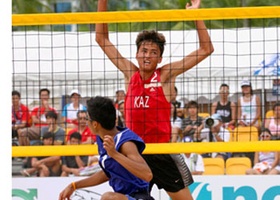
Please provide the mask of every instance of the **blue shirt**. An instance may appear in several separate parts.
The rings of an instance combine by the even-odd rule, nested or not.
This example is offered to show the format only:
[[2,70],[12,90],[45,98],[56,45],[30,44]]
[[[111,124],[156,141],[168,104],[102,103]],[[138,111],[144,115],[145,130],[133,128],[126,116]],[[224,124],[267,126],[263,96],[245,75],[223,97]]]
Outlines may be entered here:
[[[149,183],[137,177],[131,173],[125,168],[115,160],[108,155],[106,151],[103,147],[103,142],[101,138],[97,136],[98,151],[100,155],[99,163],[101,167],[109,179],[109,184],[114,190],[116,192],[124,194],[130,194],[137,191],[145,189],[148,190]],[[126,142],[131,141],[135,143],[137,147],[140,154],[142,153],[145,148],[145,144],[141,138],[129,129],[117,127],[120,132],[114,137],[115,146],[117,151],[119,151],[121,146]]]

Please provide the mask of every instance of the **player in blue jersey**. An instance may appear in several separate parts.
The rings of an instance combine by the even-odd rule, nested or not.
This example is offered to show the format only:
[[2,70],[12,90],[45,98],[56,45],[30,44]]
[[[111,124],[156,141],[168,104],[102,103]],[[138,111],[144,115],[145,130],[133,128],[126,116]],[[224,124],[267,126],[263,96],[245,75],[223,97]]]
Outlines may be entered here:
[[97,137],[98,151],[100,156],[99,163],[102,169],[89,177],[70,184],[60,193],[59,200],[69,199],[73,192],[77,189],[86,187],[95,186],[108,181],[114,192],[106,192],[102,195],[101,200],[107,199],[126,200],[153,200],[149,193],[149,182],[152,178],[152,172],[141,155],[141,154],[145,148],[145,144],[141,138],[129,129],[125,128],[119,128],[115,126],[116,120],[116,111],[112,100],[104,97],[95,97],[87,101],[88,118],[88,124],[92,132],[96,133]]

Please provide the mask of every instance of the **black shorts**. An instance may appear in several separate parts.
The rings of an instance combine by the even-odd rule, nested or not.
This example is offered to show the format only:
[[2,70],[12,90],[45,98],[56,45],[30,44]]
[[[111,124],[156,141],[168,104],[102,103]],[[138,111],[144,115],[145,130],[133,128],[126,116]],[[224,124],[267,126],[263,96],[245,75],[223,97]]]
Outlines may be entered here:
[[153,154],[149,155],[145,154],[143,157],[149,166],[152,171],[153,175],[153,178],[150,183],[150,191],[152,188],[153,184],[156,184],[159,189],[163,189],[168,192],[177,192],[182,189],[183,189],[188,186],[194,182],[193,179],[192,175],[186,164],[182,155],[178,154]]

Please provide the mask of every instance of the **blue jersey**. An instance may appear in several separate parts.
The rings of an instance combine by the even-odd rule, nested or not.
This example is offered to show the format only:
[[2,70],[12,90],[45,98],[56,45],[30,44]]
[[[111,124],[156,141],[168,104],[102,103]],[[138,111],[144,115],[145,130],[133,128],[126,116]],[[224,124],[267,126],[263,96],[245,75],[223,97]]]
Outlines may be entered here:
[[[99,163],[104,172],[108,176],[110,185],[114,190],[116,192],[124,194],[130,194],[137,191],[145,189],[149,190],[148,189],[149,183],[137,177],[131,173],[115,160],[108,155],[106,151],[103,147],[103,142],[101,138],[97,136],[98,151],[100,156]],[[121,146],[126,142],[131,141],[135,143],[138,149],[139,153],[142,153],[145,148],[145,144],[141,138],[129,129],[125,128],[118,128],[120,132],[114,137],[115,146],[117,151],[119,151]]]

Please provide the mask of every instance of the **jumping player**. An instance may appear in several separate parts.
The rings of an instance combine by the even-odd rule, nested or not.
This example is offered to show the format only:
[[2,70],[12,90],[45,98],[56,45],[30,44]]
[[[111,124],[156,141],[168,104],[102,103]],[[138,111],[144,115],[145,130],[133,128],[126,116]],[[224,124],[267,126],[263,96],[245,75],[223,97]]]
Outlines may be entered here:
[[[144,31],[139,34],[136,40],[137,51],[136,56],[139,68],[129,60],[123,57],[118,50],[109,39],[108,32],[108,24],[96,24],[96,41],[114,65],[124,74],[126,91],[125,107],[126,125],[143,139],[147,143],[166,143],[170,142],[171,132],[170,113],[171,109],[170,104],[175,95],[175,80],[177,76],[187,71],[206,58],[213,52],[213,47],[206,27],[203,21],[197,21],[195,22],[199,40],[199,48],[186,56],[181,60],[171,63],[165,65],[157,69],[158,64],[161,63],[165,42],[165,37],[161,34],[155,31]],[[182,158],[179,154],[173,155],[165,154],[163,155],[145,155],[143,156],[153,173],[153,178],[150,184],[151,186],[155,183],[159,189],[163,188],[173,200],[189,200],[193,199],[187,186],[193,182],[192,176]],[[200,7],[200,0],[191,0],[191,4],[186,3],[186,9],[196,9]],[[98,12],[107,11],[107,0],[98,0]]]

